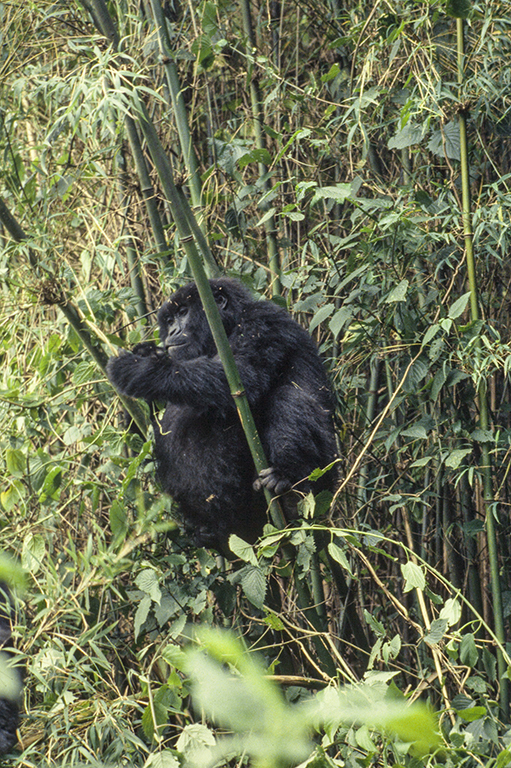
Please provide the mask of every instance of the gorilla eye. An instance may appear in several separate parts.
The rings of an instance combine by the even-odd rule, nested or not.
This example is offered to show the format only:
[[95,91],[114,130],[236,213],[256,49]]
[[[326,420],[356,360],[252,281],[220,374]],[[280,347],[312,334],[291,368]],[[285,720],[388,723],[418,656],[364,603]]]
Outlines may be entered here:
[[180,307],[179,308],[176,313],[177,316],[181,317],[185,316],[188,312],[188,307],[185,305],[184,305]]

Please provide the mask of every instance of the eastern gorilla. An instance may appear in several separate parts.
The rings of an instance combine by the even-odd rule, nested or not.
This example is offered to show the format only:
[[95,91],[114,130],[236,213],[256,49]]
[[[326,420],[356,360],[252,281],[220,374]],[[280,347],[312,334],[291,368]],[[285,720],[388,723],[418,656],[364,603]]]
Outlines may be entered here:
[[3,684],[0,693],[0,755],[8,752],[17,742],[17,733],[19,714],[19,706],[23,681],[23,675],[20,667],[13,664],[13,651],[11,647],[12,640],[11,631],[11,624],[14,614],[13,601],[10,591],[5,582],[0,582],[0,662],[2,666],[0,671]]
[[121,394],[167,404],[162,417],[153,414],[156,459],[161,486],[178,502],[185,524],[192,530],[196,544],[221,548],[232,532],[251,542],[263,531],[266,505],[260,489],[264,486],[275,494],[284,494],[293,487],[302,492],[333,490],[336,472],[331,470],[313,484],[305,478],[316,468],[330,464],[336,456],[330,388],[315,345],[309,334],[283,310],[271,302],[255,300],[242,285],[235,280],[220,278],[210,282],[270,467],[256,478],[253,462],[195,284],[190,284],[176,291],[158,312],[161,347],[150,342],[137,345],[132,351],[110,359],[107,368],[108,377]]

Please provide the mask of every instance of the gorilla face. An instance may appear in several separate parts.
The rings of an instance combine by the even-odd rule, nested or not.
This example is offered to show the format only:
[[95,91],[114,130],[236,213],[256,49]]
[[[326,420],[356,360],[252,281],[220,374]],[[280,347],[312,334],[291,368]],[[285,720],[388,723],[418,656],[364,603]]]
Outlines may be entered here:
[[[213,357],[216,353],[216,348],[198,294],[196,286],[192,285],[177,291],[161,308],[158,314],[158,320],[160,336],[160,342],[168,356],[173,360],[189,360],[202,356]],[[229,298],[221,286],[212,291],[228,336],[232,330],[232,314],[229,308]]]

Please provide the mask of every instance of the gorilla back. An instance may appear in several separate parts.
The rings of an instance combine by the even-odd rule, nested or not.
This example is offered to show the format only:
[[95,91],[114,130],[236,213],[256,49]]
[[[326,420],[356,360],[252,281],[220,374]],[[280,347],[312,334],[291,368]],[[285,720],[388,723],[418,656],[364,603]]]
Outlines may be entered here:
[[254,300],[242,285],[232,279],[222,278],[210,282],[270,467],[256,478],[252,460],[229,387],[194,283],[177,290],[159,310],[160,347],[150,342],[138,345],[132,351],[110,359],[107,370],[111,382],[124,395],[143,398],[150,403],[164,402],[166,407],[162,417],[154,415],[155,449],[161,486],[178,502],[185,522],[193,530],[196,543],[221,547],[232,532],[252,542],[262,532],[266,507],[261,489],[266,486],[273,494],[287,494],[292,487],[299,492],[333,490],[336,474],[332,469],[314,484],[306,479],[315,468],[329,465],[336,457],[331,394],[325,373],[315,345],[309,334],[283,310],[270,302]]

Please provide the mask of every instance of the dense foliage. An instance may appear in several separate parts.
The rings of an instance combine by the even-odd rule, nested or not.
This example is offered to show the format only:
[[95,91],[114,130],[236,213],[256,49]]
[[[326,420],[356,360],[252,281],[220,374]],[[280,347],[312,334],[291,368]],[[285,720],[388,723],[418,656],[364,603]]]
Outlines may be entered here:
[[[17,2],[2,2],[0,137],[1,302],[0,513],[2,549],[20,559],[29,579],[18,617],[17,646],[26,658],[25,712],[19,749],[3,759],[8,766],[70,765],[199,766],[231,757],[217,749],[215,725],[245,733],[246,711],[258,713],[261,730],[232,747],[259,766],[294,765],[309,758],[321,765],[407,764],[505,765],[511,760],[507,679],[511,596],[509,522],[511,447],[509,253],[511,228],[510,8],[503,2],[318,0],[299,2],[104,0]],[[234,563],[221,562],[211,551],[193,549],[176,522],[176,511],[155,485],[150,435],[143,438],[146,416],[143,406],[120,402],[104,376],[105,359],[121,347],[154,337],[155,309],[191,275],[186,227],[191,227],[209,274],[221,271],[240,277],[255,293],[285,305],[316,337],[335,388],[341,483],[335,498],[304,499],[303,521],[284,533],[273,528],[255,549],[233,539]],[[226,657],[244,683],[181,648],[198,623],[231,628],[282,685],[286,702],[235,648]],[[430,728],[429,713],[418,709],[406,727],[392,727],[392,704],[405,698],[426,701],[440,715],[443,749],[426,756],[416,732]],[[351,685],[365,677],[374,713],[332,699],[331,680]],[[208,675],[224,700],[223,718],[216,719]],[[126,404],[142,430],[127,432],[122,410]],[[192,686],[209,720],[189,703]]]

